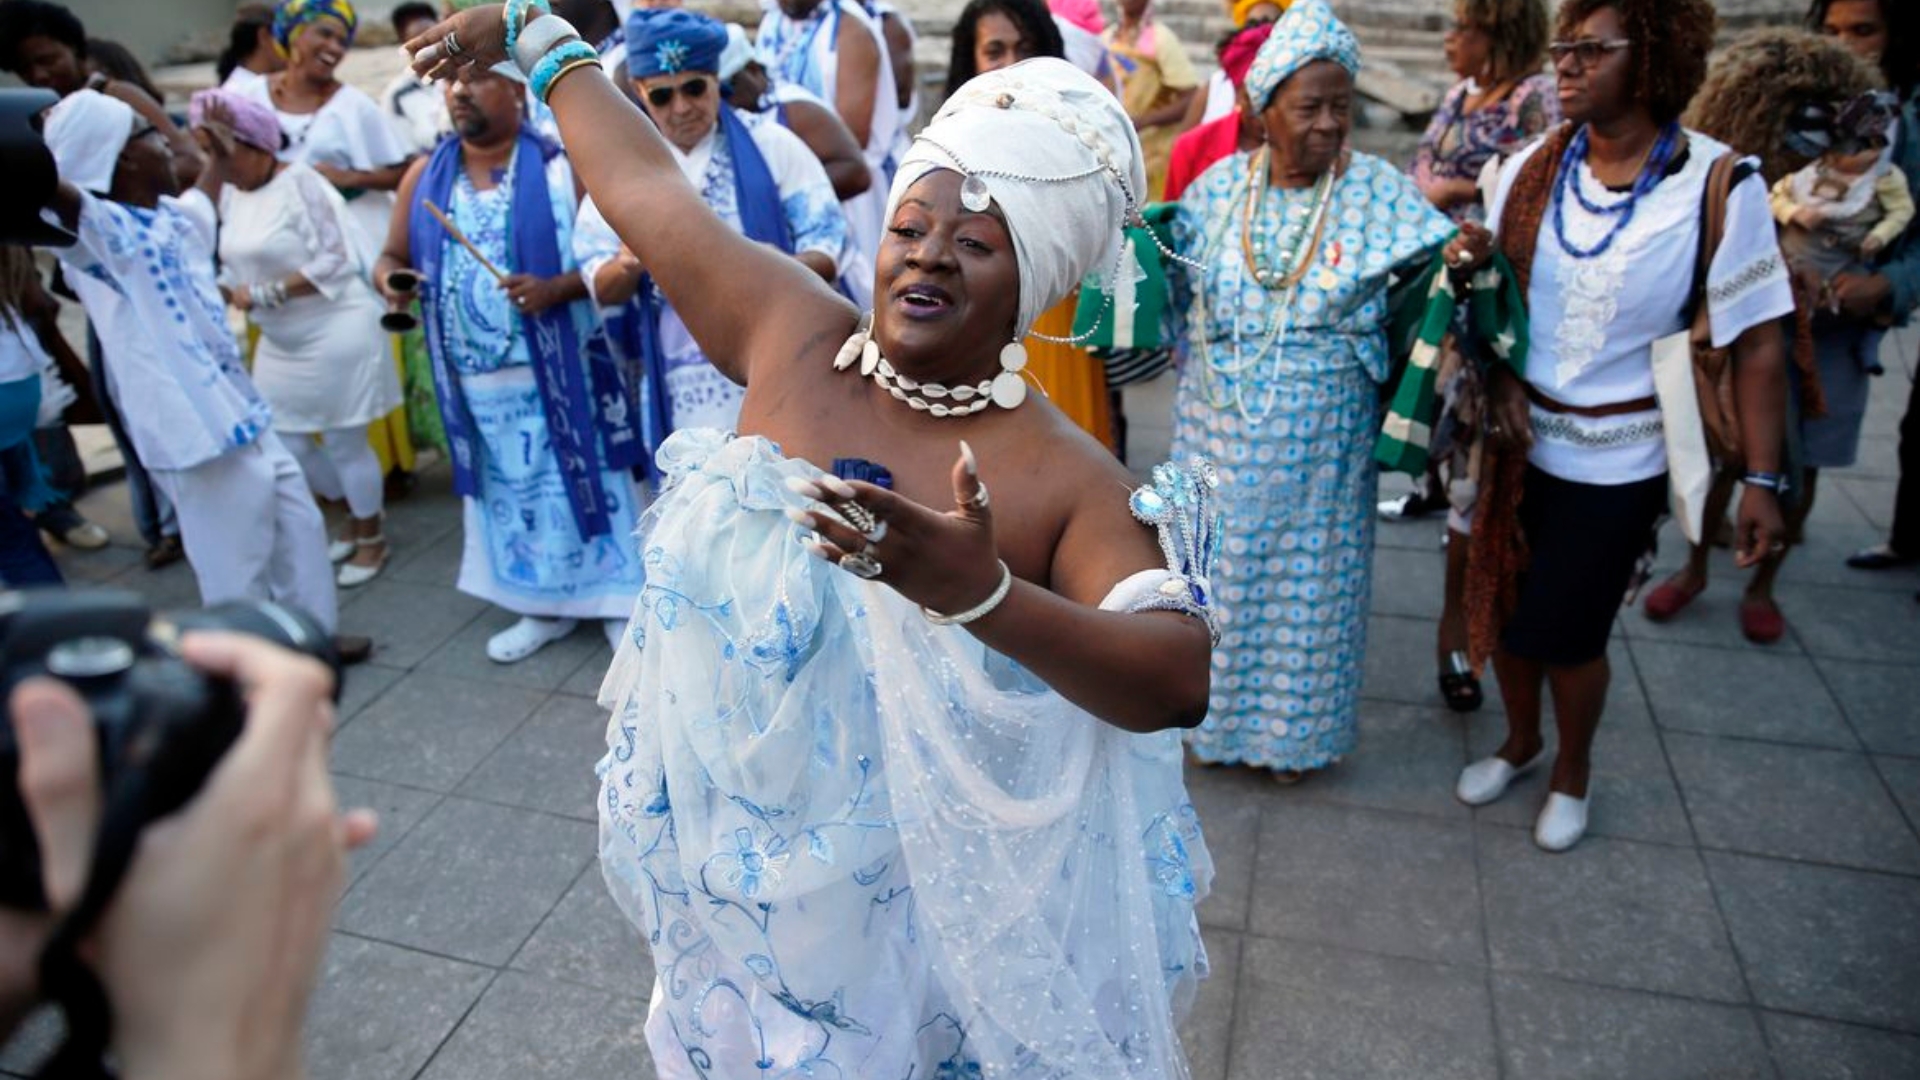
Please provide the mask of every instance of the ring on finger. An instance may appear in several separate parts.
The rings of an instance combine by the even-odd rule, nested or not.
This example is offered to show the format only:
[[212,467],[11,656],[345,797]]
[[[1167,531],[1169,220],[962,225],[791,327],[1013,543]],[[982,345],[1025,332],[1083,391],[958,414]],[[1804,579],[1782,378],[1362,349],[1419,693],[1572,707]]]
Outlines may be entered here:
[[832,508],[858,533],[864,536],[875,531],[879,525],[878,519],[864,506],[855,501],[846,500],[833,503]]
[[977,487],[976,493],[971,497],[961,501],[960,505],[964,509],[976,511],[986,510],[990,504],[990,499],[987,487],[983,481],[976,481]]
[[870,554],[863,551],[846,554],[839,561],[840,567],[860,578],[870,580],[878,577],[883,571],[882,564]]
[[457,41],[454,31],[450,31],[443,39],[442,43],[448,57],[458,57],[463,54],[464,50]]
[[883,520],[875,522],[870,529],[861,533],[862,538],[866,541],[867,546],[866,550],[870,553],[873,547],[883,542],[888,532],[888,523]]

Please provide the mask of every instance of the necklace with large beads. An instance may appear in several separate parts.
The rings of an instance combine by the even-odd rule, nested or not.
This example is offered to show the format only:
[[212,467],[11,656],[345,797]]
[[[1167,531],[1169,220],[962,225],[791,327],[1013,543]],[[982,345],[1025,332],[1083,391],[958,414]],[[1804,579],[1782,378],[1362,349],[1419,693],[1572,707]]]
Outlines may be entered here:
[[972,384],[949,387],[939,383],[921,382],[896,371],[882,354],[872,331],[872,315],[870,311],[854,334],[842,346],[833,363],[835,371],[848,369],[858,362],[860,375],[873,380],[893,397],[915,410],[939,418],[963,417],[979,413],[992,405],[1011,410],[1023,403],[1028,393],[1024,373],[1028,359],[1025,347],[1018,340],[1003,347],[999,357],[1001,371],[995,377]]
[[[1681,128],[1677,123],[1669,123],[1662,131],[1650,150],[1632,188],[1625,198],[1610,205],[1596,204],[1582,192],[1578,172],[1588,156],[1588,129],[1583,125],[1570,142],[1563,154],[1552,197],[1552,221],[1556,237],[1563,251],[1577,260],[1591,259],[1606,253],[1634,219],[1638,203],[1663,179],[1676,151]],[[1565,222],[1565,199],[1569,190],[1587,213],[1604,218],[1613,217],[1612,225],[1596,244],[1584,248],[1568,239]]]

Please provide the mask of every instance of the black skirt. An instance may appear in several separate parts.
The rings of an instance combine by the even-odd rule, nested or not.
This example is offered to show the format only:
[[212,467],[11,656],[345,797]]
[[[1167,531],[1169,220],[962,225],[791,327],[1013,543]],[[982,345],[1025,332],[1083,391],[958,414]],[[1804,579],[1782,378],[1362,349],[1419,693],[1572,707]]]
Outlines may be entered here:
[[1604,656],[1610,631],[1640,557],[1651,549],[1655,530],[1669,505],[1669,483],[1666,475],[1621,485],[1596,485],[1565,480],[1528,466],[1519,513],[1520,525],[1529,550],[1529,563],[1521,578],[1517,608],[1502,630],[1502,646],[1515,656],[1550,665],[1580,665]]

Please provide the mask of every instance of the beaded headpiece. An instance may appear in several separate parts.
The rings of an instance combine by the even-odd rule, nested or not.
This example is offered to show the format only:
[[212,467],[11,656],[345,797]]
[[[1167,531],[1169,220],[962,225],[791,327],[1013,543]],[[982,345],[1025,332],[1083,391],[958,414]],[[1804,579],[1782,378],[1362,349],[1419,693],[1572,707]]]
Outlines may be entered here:
[[1020,302],[1016,337],[1024,337],[1038,316],[1070,293],[1089,273],[1100,272],[1108,292],[1124,261],[1124,226],[1136,219],[1147,186],[1138,136],[1120,103],[1107,88],[1063,60],[1042,57],[979,76],[965,84],[945,104],[902,159],[891,190],[887,212],[889,220],[910,188],[929,173],[943,169],[962,174],[961,204],[976,213],[998,204],[1011,236],[1020,273]]

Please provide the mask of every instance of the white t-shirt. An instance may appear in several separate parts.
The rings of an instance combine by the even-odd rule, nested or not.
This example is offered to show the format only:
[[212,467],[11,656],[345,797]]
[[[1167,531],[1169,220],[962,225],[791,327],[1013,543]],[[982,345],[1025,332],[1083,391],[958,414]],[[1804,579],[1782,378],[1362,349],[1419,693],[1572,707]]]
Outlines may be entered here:
[[[1714,161],[1729,150],[1724,144],[1689,130],[1687,161],[1640,200],[1632,219],[1605,252],[1585,259],[1569,254],[1558,240],[1550,202],[1539,232],[1527,300],[1532,335],[1526,377],[1533,386],[1555,401],[1578,406],[1602,406],[1653,396],[1652,342],[1682,330],[1694,275],[1705,184]],[[1730,192],[1724,236],[1707,273],[1707,301],[1714,345],[1725,348],[1749,328],[1791,313],[1795,306],[1769,209],[1765,184],[1756,171]],[[1531,411],[1535,437],[1530,462],[1559,478],[1590,484],[1619,485],[1655,477],[1666,470],[1664,430],[1658,408],[1596,419],[1535,408]],[[1568,241],[1583,250],[1593,248],[1618,218],[1591,214],[1570,194],[1562,208]],[[1498,224],[1515,177],[1542,144],[1538,140],[1503,166],[1490,207],[1489,221]],[[1583,162],[1576,176],[1586,199],[1599,206],[1615,205],[1625,197],[1600,185]]]
[[191,190],[179,198],[163,197],[155,210],[138,209],[83,193],[74,246],[57,250],[68,281],[99,335],[108,383],[140,461],[150,469],[187,469],[254,442],[270,428],[271,412],[245,370],[214,276],[215,209],[202,192]]

